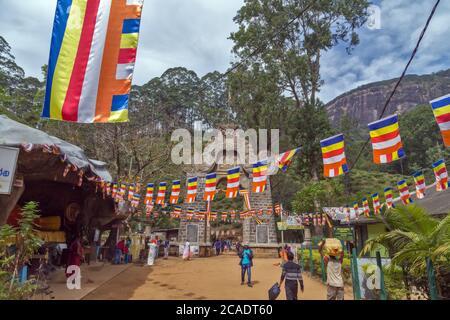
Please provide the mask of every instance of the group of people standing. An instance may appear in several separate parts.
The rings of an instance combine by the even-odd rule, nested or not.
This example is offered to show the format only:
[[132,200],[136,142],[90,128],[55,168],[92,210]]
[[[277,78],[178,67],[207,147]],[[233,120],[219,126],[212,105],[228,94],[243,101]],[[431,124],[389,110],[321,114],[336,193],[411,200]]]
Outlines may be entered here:
[[232,245],[232,244],[231,240],[226,239],[224,240],[220,239],[216,239],[213,244],[213,248],[214,248],[216,252],[216,256],[220,255],[222,253],[231,249]]
[[[305,288],[300,265],[294,261],[295,256],[291,248],[287,245],[280,250],[281,264],[282,271],[279,283],[280,288],[284,282],[286,297],[287,300],[298,300],[298,292],[299,286],[302,293],[304,292]],[[342,266],[344,254],[342,250],[339,256],[327,255],[323,253],[323,244],[319,246],[319,252],[323,258],[325,264],[327,276],[327,300],[344,300],[344,283],[342,275]],[[248,243],[244,243],[243,247],[239,241],[236,245],[236,250],[240,260],[239,264],[241,268],[241,285],[245,285],[245,275],[247,275],[247,285],[252,288],[251,273],[253,262],[254,254]]]

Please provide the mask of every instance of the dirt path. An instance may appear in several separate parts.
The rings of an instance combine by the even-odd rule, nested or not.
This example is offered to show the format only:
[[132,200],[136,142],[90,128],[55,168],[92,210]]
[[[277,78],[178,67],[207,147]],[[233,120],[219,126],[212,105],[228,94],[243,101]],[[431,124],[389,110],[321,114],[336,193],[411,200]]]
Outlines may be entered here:
[[[203,259],[195,259],[191,261],[183,261],[179,258],[172,257],[168,260],[159,259],[154,267],[135,265],[118,275],[83,298],[88,300],[105,299],[115,300],[138,299],[156,299],[167,300],[190,299],[199,300],[203,299],[212,300],[268,300],[267,290],[279,279],[281,270],[279,266],[273,266],[280,260],[272,259],[255,259],[252,271],[253,288],[240,285],[240,270],[237,257],[233,256],[220,256]],[[321,282],[304,275],[305,293],[299,293],[299,299],[308,300],[321,300],[326,298],[326,288]],[[284,287],[278,299],[285,299]],[[346,292],[346,299],[352,299],[351,295]]]

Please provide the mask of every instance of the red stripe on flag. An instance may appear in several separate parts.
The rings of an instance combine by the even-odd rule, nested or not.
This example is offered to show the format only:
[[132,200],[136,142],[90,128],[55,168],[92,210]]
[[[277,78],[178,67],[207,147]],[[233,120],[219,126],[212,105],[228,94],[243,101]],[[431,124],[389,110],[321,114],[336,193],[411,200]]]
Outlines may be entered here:
[[342,149],[339,149],[325,153],[323,153],[323,158],[328,158],[340,155],[343,153],[344,153],[344,148],[340,148]]
[[76,57],[72,71],[72,73],[62,110],[62,119],[68,121],[78,121],[78,112],[79,102],[81,95],[86,71],[91,48],[92,42],[100,0],[87,1],[86,10]]
[[372,144],[373,143],[375,143],[384,142],[395,138],[400,134],[398,129],[394,131],[377,137],[371,137]]
[[436,117],[436,119],[437,123],[441,124],[442,123],[449,122],[450,120],[450,113],[446,113],[448,114],[444,114]]
[[120,48],[118,62],[119,64],[123,64],[132,63],[136,61],[136,57],[137,49],[135,48],[122,48],[121,50]]
[[235,178],[229,179],[228,178],[227,183],[234,183],[239,181],[239,177]]

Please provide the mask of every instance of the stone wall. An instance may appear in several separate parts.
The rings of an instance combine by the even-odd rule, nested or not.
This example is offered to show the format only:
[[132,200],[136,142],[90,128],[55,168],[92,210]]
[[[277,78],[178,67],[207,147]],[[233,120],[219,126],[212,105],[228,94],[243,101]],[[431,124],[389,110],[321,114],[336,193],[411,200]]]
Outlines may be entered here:
[[[180,221],[178,240],[180,243],[184,243],[187,239],[187,225],[191,224],[198,225],[199,235],[199,242],[193,244],[210,244],[210,227],[209,222],[205,221],[199,221],[195,219],[189,221],[182,217]],[[206,203],[203,199],[204,188],[205,184],[205,176],[198,176],[198,185],[196,201],[190,204],[186,203],[181,204],[183,212],[186,212],[188,208],[193,208],[195,212],[202,211],[206,211]],[[205,229],[206,231],[206,242],[205,239]]]
[[[250,201],[251,209],[256,211],[257,213],[260,208],[266,211],[268,207],[272,206],[272,200],[270,184],[269,177],[266,187],[265,193],[250,193]],[[246,219],[243,224],[243,240],[253,245],[264,242],[259,242],[257,238],[257,224],[255,219],[251,218],[252,219]],[[267,226],[268,238],[268,242],[265,243],[273,244],[278,243],[274,216],[273,214],[269,216],[265,215],[261,219],[267,222],[260,224],[260,226]]]

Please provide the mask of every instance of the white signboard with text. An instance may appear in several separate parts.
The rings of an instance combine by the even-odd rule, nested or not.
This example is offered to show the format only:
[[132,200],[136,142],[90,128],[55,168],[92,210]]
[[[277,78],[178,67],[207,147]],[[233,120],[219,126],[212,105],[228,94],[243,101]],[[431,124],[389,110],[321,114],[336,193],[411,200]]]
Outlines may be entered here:
[[15,148],[0,146],[0,194],[5,194],[10,195],[14,181],[15,174],[19,152],[19,149]]

